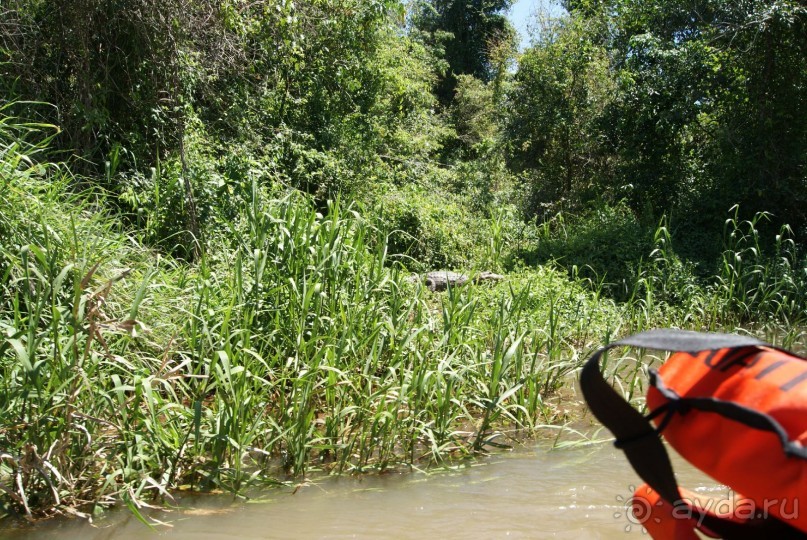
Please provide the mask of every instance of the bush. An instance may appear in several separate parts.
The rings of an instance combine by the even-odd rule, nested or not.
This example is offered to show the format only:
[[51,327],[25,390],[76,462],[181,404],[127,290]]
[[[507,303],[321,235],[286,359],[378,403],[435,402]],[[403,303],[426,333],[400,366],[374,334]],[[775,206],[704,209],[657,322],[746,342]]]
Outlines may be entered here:
[[414,185],[399,189],[392,189],[381,195],[372,211],[377,217],[378,230],[387,238],[388,256],[391,261],[399,261],[411,271],[421,272],[438,269],[467,269],[479,261],[485,241],[485,220],[480,220],[450,196],[436,192],[429,192]]
[[539,228],[540,232],[536,245],[522,253],[521,257],[529,264],[542,264],[554,261],[564,267],[572,275],[588,278],[603,286],[604,292],[618,298],[625,298],[632,290],[641,261],[649,255],[654,248],[652,231],[642,225],[625,205],[601,205],[580,215],[569,217],[559,214]]

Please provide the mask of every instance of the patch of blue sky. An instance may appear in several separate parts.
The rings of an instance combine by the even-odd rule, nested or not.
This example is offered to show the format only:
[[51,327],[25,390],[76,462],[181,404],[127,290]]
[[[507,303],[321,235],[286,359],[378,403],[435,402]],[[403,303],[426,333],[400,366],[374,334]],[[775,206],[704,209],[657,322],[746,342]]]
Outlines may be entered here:
[[529,45],[530,39],[530,29],[535,23],[535,17],[536,13],[545,13],[552,17],[557,17],[562,15],[566,12],[557,0],[515,0],[508,14],[509,19],[518,32],[520,41],[519,49],[523,50]]

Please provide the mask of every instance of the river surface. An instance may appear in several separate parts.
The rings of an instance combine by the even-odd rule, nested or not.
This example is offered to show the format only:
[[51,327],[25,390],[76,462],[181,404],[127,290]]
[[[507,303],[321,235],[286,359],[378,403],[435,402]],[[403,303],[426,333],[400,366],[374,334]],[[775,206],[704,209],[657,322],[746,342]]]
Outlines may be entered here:
[[[627,516],[625,505],[639,479],[620,452],[609,443],[583,448],[552,450],[539,443],[477,461],[472,466],[448,472],[412,473],[324,479],[297,489],[281,488],[254,493],[249,502],[222,495],[185,497],[176,501],[181,508],[168,512],[154,512],[151,516],[167,524],[151,531],[126,510],[118,511],[92,526],[80,521],[42,524],[30,530],[0,530],[1,538],[66,540],[76,538],[91,540],[161,538],[170,540],[191,539],[391,539],[602,538],[650,538]],[[673,459],[681,485],[707,492],[720,489],[679,459]]]

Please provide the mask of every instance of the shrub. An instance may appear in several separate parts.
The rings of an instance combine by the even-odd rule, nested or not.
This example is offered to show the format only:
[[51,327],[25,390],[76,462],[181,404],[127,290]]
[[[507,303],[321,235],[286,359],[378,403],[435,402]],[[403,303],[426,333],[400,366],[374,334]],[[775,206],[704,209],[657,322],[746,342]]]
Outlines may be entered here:
[[625,298],[632,289],[641,262],[654,248],[652,232],[640,223],[630,210],[624,205],[602,205],[578,215],[569,217],[559,214],[539,228],[540,232],[536,245],[522,254],[522,258],[530,264],[542,264],[553,260],[569,271],[570,275],[577,275],[602,284],[605,292],[618,298]]
[[377,215],[377,225],[381,233],[386,236],[389,260],[402,262],[409,270],[419,272],[437,269],[458,269],[471,267],[477,262],[485,241],[484,222],[475,217],[453,197],[437,192],[429,192],[414,185],[399,189],[390,189],[381,196],[371,212]]

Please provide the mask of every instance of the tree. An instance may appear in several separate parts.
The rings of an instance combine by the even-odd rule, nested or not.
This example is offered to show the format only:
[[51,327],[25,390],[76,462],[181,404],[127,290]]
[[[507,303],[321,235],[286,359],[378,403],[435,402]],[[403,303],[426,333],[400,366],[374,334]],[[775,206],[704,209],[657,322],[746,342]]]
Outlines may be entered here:
[[503,13],[511,6],[513,0],[423,0],[418,9],[415,18],[415,26],[429,35],[433,46],[443,46],[449,70],[443,78],[438,88],[438,94],[443,103],[448,103],[453,97],[458,75],[472,75],[486,82],[493,80],[497,72],[497,67],[491,60],[489,44],[505,39],[514,32]]
[[613,88],[609,75],[607,52],[588,38],[591,22],[575,16],[551,22],[552,27],[544,30],[534,45],[522,55],[508,99],[509,107],[507,130],[511,167],[522,173],[527,180],[528,204],[527,215],[537,215],[547,210],[553,212],[559,203],[576,208],[589,197],[602,197],[603,187],[609,184],[611,163],[603,149],[600,121],[604,109],[610,101]]
[[616,0],[609,7],[613,32],[609,46],[620,89],[610,116],[615,127],[610,139],[619,156],[624,182],[634,184],[633,203],[649,205],[656,214],[676,208],[700,219],[721,221],[727,208],[737,203],[750,216],[759,211],[772,211],[780,222],[799,227],[807,224],[807,92],[807,5],[793,0],[734,2],[699,1],[679,3],[663,1],[633,2]]

